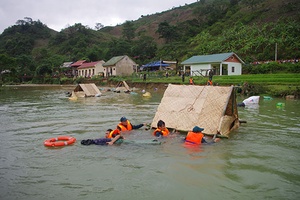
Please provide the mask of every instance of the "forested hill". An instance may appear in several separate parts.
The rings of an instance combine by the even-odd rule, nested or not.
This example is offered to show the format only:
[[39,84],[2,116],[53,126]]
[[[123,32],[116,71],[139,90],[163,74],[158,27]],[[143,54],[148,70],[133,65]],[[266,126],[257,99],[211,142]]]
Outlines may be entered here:
[[127,21],[123,24],[113,27],[106,27],[90,28],[79,23],[73,25],[58,32],[52,30],[40,21],[34,21],[29,17],[19,20],[13,25],[4,30],[0,37],[0,71],[8,69],[17,74],[27,74],[38,75],[49,74],[64,62],[82,59],[90,61],[103,60],[108,61],[112,56],[127,55],[134,59],[140,65],[158,59],[182,61],[190,56],[216,53],[235,52],[247,63],[258,60],[273,60],[276,43],[278,48],[278,59],[284,59],[299,58],[300,36],[300,0],[202,0],[194,3],[151,15],[145,15],[134,21]]

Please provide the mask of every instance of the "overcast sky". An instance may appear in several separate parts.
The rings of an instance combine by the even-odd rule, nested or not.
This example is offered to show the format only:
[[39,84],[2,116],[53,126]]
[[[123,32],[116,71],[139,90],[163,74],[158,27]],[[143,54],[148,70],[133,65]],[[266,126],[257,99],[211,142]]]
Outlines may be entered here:
[[148,15],[168,10],[174,7],[183,6],[187,4],[193,3],[197,0],[0,0],[0,33],[2,33],[4,29],[16,24],[17,20],[21,19],[22,21],[25,17],[29,17],[35,21],[39,20],[50,28],[58,31],[76,23],[80,23],[89,26],[90,28],[94,28],[96,23],[100,23],[106,26],[113,26],[124,23],[127,20],[137,20],[143,15]]

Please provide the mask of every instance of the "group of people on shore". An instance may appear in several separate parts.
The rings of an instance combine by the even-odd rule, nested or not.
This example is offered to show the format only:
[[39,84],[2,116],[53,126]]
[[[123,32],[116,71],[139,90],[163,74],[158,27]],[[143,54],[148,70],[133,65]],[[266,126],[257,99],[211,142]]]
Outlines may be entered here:
[[[81,141],[81,144],[86,145],[94,144],[99,145],[112,145],[121,139],[125,139],[122,135],[121,133],[124,132],[129,131],[140,128],[147,125],[148,124],[144,123],[136,125],[132,125],[132,123],[125,117],[121,117],[120,122],[114,130],[111,129],[107,129],[106,133],[104,138],[95,139],[95,140],[90,139]],[[205,129],[195,126],[192,130],[188,132],[184,140],[185,144],[192,145],[199,145],[202,143],[212,143],[217,142],[220,138],[216,138],[216,134],[211,141],[206,140],[203,133],[201,132]],[[159,120],[157,123],[157,128],[153,131],[152,135],[157,138],[169,137],[170,133],[170,132],[166,126],[165,122],[163,120]]]
[[[208,78],[207,85],[209,86],[213,86],[212,78],[213,78],[214,73],[212,69],[210,70],[209,70],[208,74],[209,76],[209,80]],[[195,85],[195,83],[192,76],[190,76],[189,81],[190,86],[191,85]],[[184,82],[184,74],[183,77],[182,82]]]

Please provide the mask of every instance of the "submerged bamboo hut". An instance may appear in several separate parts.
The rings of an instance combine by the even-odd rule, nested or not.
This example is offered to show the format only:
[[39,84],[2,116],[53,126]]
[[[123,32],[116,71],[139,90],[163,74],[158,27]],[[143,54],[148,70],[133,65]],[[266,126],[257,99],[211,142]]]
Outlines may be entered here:
[[100,90],[98,89],[96,85],[92,83],[93,84],[78,84],[72,93],[72,96],[73,98],[75,94],[76,97],[91,97],[100,96],[101,94]]
[[126,82],[127,81],[120,81],[117,85],[115,90],[118,91],[124,91],[125,92],[130,91],[130,88]]
[[152,129],[156,127],[159,120],[163,120],[168,128],[186,132],[190,130],[196,125],[204,128],[203,134],[219,134],[227,136],[233,128],[238,128],[239,124],[238,112],[234,87],[208,86],[182,85],[177,85],[169,84],[158,107],[155,115],[151,124]]

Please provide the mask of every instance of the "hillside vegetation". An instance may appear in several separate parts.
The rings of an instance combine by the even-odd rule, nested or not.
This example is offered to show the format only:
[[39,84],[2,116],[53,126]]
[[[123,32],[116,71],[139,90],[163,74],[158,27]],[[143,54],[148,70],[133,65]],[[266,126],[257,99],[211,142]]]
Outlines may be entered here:
[[[58,32],[52,30],[38,20],[34,21],[29,17],[17,21],[15,25],[8,27],[0,36],[0,72],[7,71],[11,72],[9,77],[10,81],[19,82],[22,75],[35,76],[53,75],[59,73],[59,66],[64,62],[82,59],[90,61],[103,60],[107,61],[113,56],[128,55],[141,65],[154,60],[175,60],[179,63],[193,55],[199,55],[229,52],[235,52],[244,60],[247,68],[245,72],[251,73],[253,68],[250,63],[254,61],[274,60],[275,44],[278,49],[277,60],[300,58],[299,52],[300,42],[300,2],[296,0],[202,0],[194,3],[151,15],[143,16],[134,21],[127,21],[123,24],[113,27],[104,27],[98,30],[90,28],[79,23],[73,25]],[[299,65],[285,68],[293,68],[287,72],[299,73]]]

